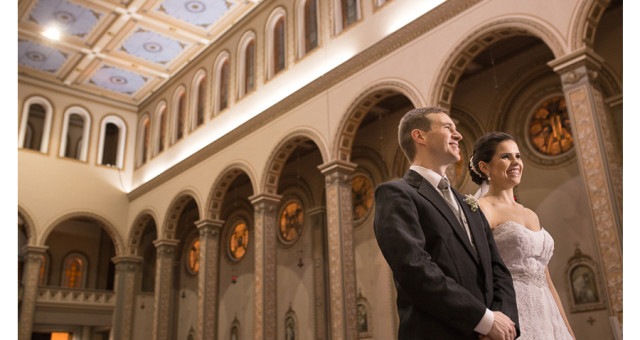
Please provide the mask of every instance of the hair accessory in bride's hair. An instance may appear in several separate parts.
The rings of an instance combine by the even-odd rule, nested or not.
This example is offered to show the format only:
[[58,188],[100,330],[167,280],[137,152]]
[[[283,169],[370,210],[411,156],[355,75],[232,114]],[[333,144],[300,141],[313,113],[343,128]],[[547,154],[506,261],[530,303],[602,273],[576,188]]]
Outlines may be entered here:
[[475,167],[473,163],[473,156],[471,156],[469,162],[469,166],[471,170],[481,178],[485,178],[485,176],[478,172]]

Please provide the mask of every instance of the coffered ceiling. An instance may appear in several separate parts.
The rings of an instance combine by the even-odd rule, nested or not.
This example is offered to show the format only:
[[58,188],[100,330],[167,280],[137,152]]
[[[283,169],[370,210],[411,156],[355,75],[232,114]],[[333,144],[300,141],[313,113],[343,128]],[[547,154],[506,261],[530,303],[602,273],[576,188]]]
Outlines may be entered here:
[[[137,105],[225,32],[230,26],[254,7],[260,0],[251,1],[243,0],[18,0],[18,73]],[[44,35],[51,28],[57,29],[61,35],[57,40]]]

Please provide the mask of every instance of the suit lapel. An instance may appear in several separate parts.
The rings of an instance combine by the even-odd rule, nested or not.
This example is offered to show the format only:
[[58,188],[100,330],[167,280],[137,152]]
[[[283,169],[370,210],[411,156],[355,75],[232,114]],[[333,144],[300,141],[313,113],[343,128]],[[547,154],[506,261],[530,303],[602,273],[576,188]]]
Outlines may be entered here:
[[436,207],[449,223],[454,232],[469,254],[477,263],[478,261],[477,256],[474,251],[464,228],[447,203],[437,190],[425,179],[420,174],[410,169],[405,175],[404,179],[411,185],[417,188],[419,193]]
[[480,258],[480,262],[483,266],[487,265],[489,260],[488,253],[488,244],[486,238],[486,234],[483,225],[480,213],[478,211],[472,212],[469,205],[464,202],[464,197],[454,190],[453,191],[454,195],[458,201],[462,210],[466,217],[469,228],[477,249],[477,254]]

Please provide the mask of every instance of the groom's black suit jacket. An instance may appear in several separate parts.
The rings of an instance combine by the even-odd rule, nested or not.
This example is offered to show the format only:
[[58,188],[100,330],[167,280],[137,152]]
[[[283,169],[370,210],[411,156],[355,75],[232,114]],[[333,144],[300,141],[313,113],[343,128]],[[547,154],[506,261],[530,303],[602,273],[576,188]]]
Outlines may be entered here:
[[498,252],[489,224],[480,210],[473,212],[460,194],[453,192],[466,216],[478,253],[472,247],[465,231],[449,206],[437,190],[417,172],[409,170],[402,179],[381,184],[375,191],[375,208],[374,231],[380,248],[392,271],[397,292],[397,304],[400,322],[398,335],[400,340],[429,339],[478,339],[474,329],[482,318],[486,308],[504,313],[515,323],[519,335],[517,308],[512,279]]

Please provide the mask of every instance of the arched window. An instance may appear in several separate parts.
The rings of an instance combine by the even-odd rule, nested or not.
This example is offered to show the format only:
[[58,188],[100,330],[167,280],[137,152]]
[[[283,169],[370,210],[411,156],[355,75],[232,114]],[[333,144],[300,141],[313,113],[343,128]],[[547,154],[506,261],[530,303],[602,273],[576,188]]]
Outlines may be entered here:
[[150,120],[148,115],[142,116],[138,130],[138,148],[137,153],[138,157],[136,166],[140,166],[147,162],[149,147],[149,134]]
[[98,163],[103,165],[114,166],[121,169],[123,166],[125,141],[126,139],[126,126],[123,120],[117,116],[109,115],[102,120],[100,131],[100,145],[98,151]]
[[174,121],[173,128],[174,126],[173,143],[174,143],[180,140],[184,135],[185,120],[186,116],[185,112],[186,110],[185,91],[182,86],[176,93],[174,97]]
[[229,53],[225,51],[220,54],[216,60],[215,67],[216,86],[215,93],[216,102],[214,111],[214,115],[220,112],[229,106],[229,75],[230,70]]
[[336,0],[336,7],[338,13],[336,13],[337,18],[336,23],[336,33],[339,33],[360,19],[360,5],[359,0]]
[[51,124],[51,120],[53,109],[49,101],[42,97],[38,96],[34,96],[26,100],[24,104],[19,136],[19,147],[34,150],[46,153],[48,152],[49,137]]
[[59,156],[64,157],[73,158],[86,162],[91,121],[91,118],[89,114],[85,109],[75,106],[65,111]]
[[63,288],[67,288],[80,289],[85,287],[86,276],[88,263],[85,257],[80,254],[76,253],[72,253],[67,256],[64,261],[63,271],[62,275],[63,279],[62,286]]
[[156,143],[154,151],[154,156],[160,153],[164,150],[166,141],[166,105],[163,101],[159,106],[158,110],[156,110],[155,126],[156,126],[154,135],[155,137]]
[[245,34],[240,43],[238,56],[240,61],[239,65],[238,76],[239,82],[238,97],[242,97],[255,89],[255,53],[256,49],[255,42],[255,33],[250,31]]
[[285,16],[285,12],[283,8],[279,7],[272,12],[268,20],[266,32],[268,32],[267,47],[268,77],[270,78],[285,68],[286,54]]
[[199,71],[194,78],[193,87],[195,89],[193,92],[193,106],[191,106],[195,108],[191,121],[190,131],[196,130],[195,129],[204,123],[205,112],[206,90],[206,75],[204,70]]
[[316,0],[307,0],[304,7],[304,20],[305,54],[312,50],[318,46],[318,34],[317,19]]

